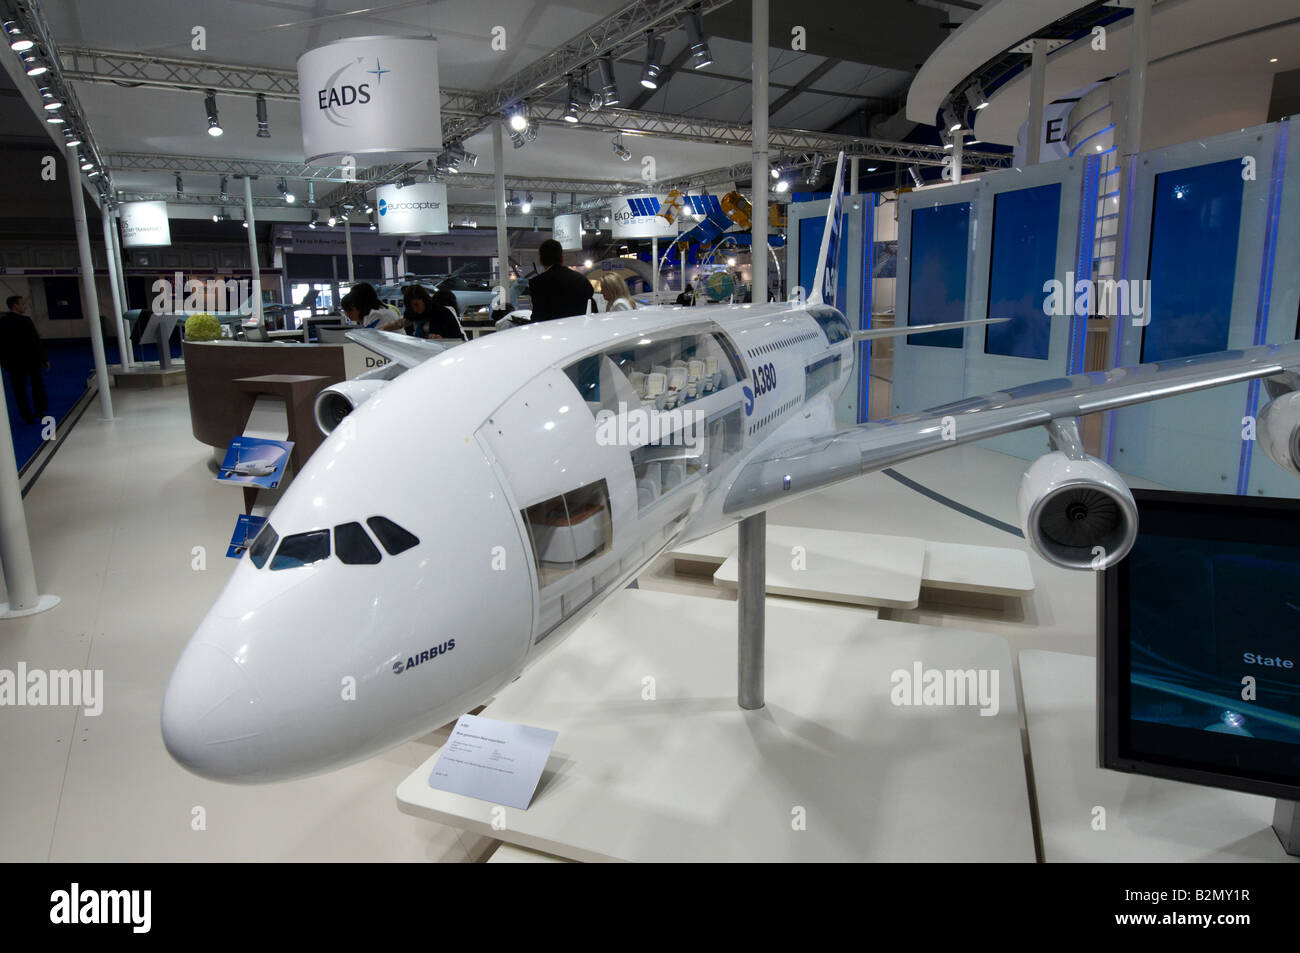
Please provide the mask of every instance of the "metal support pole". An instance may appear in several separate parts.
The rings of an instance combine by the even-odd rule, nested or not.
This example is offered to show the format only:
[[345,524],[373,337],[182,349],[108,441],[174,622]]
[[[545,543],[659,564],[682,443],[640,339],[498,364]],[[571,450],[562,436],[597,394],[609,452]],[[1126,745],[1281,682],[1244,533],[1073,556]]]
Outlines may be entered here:
[[1275,812],[1272,826],[1274,831],[1279,838],[1286,852],[1291,855],[1300,856],[1300,803],[1278,799],[1275,805]]
[[769,0],[752,0],[752,32],[751,36],[752,68],[752,229],[751,259],[752,263],[751,302],[766,304],[768,297],[768,278],[767,259],[769,216],[769,162],[768,155],[769,131]]
[[738,595],[738,704],[742,709],[753,710],[764,707],[765,613],[765,567],[766,513],[762,512],[741,520],[738,529]]
[[1028,121],[1026,131],[1026,165],[1038,164],[1040,157],[1040,149],[1043,136],[1043,125],[1046,41],[1031,38],[1030,96]]
[[113,420],[113,413],[109,379],[105,358],[104,346],[97,293],[95,288],[94,267],[89,240],[84,197],[80,172],[80,160],[75,146],[68,146],[67,151],[67,164],[81,272],[83,314],[86,319],[90,338],[98,388],[102,420]]
[[493,141],[494,179],[496,214],[496,237],[498,264],[497,286],[503,289],[509,297],[509,259],[503,137],[503,121],[493,122]]
[[858,194],[858,186],[860,157],[855,155],[850,157],[850,168],[848,188],[848,194],[853,195]]
[[124,371],[129,369],[131,364],[129,328],[124,316],[118,280],[118,273],[114,260],[114,245],[112,235],[114,227],[112,214],[105,200],[101,208],[101,216],[104,236],[107,268],[113,304],[119,349],[119,362]]
[[[118,288],[123,315],[129,310],[129,299],[125,276],[119,225],[121,218],[120,208],[115,208],[112,213],[112,221],[109,231],[111,236],[113,256],[111,265],[117,273]],[[125,352],[131,366],[136,362],[133,343],[131,339],[131,330],[128,322]]]
[[652,284],[651,286],[652,294],[657,295],[659,288],[659,265],[658,242],[657,236],[652,236],[652,253],[651,257],[652,263]]
[[344,230],[347,272],[347,279],[350,290],[355,283],[353,251],[349,220],[345,217],[344,224]]
[[248,236],[251,268],[252,316],[260,328],[263,324],[261,279],[251,183],[252,177],[244,176],[245,215],[248,226]]
[[[59,603],[58,597],[50,595],[41,596],[36,579],[15,457],[4,388],[0,385],[0,564],[3,570],[8,602],[0,604],[0,618],[12,618],[31,615],[53,607]],[[78,180],[75,187],[81,188]]]
[[964,139],[964,130],[960,130],[953,134],[953,148],[952,152],[953,162],[953,184],[960,184],[962,180],[962,162]]
[[1129,155],[1138,153],[1140,149],[1147,70],[1148,66],[1152,0],[1136,0],[1133,6],[1127,103],[1125,122],[1125,133],[1122,152]]

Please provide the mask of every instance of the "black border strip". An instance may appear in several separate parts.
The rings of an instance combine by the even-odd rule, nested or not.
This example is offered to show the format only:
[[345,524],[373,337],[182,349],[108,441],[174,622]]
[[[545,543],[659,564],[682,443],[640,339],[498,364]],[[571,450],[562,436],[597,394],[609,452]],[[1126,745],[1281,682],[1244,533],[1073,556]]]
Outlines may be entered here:
[[[22,486],[21,493],[22,499],[26,497],[62,445],[73,428],[79,421],[98,393],[98,386],[87,387],[79,399],[56,425],[56,439],[51,447],[43,445],[18,474]],[[40,461],[28,480],[27,475],[37,461]]]

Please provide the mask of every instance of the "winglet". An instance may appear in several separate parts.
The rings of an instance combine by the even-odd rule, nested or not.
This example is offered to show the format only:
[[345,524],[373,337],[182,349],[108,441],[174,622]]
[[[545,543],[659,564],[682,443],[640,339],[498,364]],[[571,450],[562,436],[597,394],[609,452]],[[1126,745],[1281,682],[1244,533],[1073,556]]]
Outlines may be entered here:
[[814,280],[806,300],[811,306],[835,300],[836,275],[844,193],[843,187],[844,153],[839,152],[832,191],[829,202],[826,223],[824,228]]

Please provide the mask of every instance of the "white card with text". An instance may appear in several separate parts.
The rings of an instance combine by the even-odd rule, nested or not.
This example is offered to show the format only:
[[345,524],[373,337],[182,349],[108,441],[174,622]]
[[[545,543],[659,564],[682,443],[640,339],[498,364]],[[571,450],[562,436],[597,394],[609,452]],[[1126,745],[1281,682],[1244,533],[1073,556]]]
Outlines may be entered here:
[[429,785],[433,788],[519,809],[527,809],[558,735],[553,731],[465,714],[456,723],[429,778]]

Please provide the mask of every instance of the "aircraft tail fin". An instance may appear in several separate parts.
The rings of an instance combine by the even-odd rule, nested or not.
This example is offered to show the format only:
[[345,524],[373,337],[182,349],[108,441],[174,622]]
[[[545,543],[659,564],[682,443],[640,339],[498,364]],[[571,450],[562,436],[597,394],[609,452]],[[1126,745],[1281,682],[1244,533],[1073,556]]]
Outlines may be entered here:
[[834,301],[835,297],[844,193],[844,153],[840,152],[837,160],[833,186],[830,198],[814,279],[806,299],[808,304],[820,304]]

